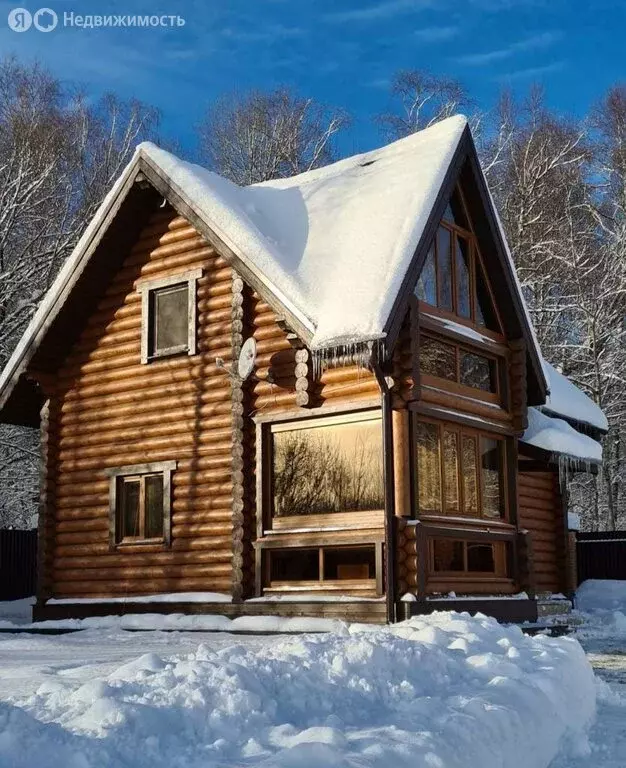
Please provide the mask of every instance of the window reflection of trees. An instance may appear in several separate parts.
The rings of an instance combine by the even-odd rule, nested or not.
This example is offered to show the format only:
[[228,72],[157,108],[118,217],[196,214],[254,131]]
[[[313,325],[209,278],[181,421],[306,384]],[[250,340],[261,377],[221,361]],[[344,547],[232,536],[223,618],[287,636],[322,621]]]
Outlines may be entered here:
[[378,510],[384,507],[381,429],[380,422],[356,425],[351,424],[274,433],[274,469],[273,480],[274,516],[279,517],[340,512]]

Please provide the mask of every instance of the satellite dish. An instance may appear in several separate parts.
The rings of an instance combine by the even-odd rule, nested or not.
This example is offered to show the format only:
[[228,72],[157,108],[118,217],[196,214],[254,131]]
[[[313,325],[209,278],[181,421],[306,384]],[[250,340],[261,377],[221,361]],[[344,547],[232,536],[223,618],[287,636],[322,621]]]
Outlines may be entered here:
[[243,344],[240,353],[238,361],[237,372],[240,379],[244,381],[248,378],[254,369],[256,357],[256,342],[253,337],[249,337]]

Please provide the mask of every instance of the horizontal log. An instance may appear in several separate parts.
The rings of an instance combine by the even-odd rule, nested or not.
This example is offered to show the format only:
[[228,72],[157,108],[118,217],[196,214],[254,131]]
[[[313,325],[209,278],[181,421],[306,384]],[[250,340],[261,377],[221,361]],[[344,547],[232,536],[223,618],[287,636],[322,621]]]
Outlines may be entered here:
[[[231,535],[222,537],[196,538],[189,539],[185,538],[172,541],[171,550],[165,550],[163,544],[149,544],[125,545],[123,550],[124,555],[139,554],[147,555],[152,553],[169,552],[196,552],[231,551],[232,543]],[[54,547],[54,557],[74,557],[78,556],[93,557],[111,553],[108,539],[104,541],[99,541],[56,543]]]
[[189,434],[179,434],[166,437],[143,438],[139,440],[131,440],[127,444],[117,443],[104,445],[68,447],[59,450],[57,458],[61,461],[76,460],[90,458],[108,459],[114,455],[120,458],[114,466],[118,466],[132,463],[127,454],[134,455],[141,452],[145,454],[158,451],[169,452],[169,458],[176,457],[180,449],[187,449],[191,450],[196,446],[224,440],[232,433],[230,429],[206,429],[197,435]]
[[296,401],[296,393],[294,392],[281,393],[281,390],[277,390],[274,394],[256,397],[254,399],[254,411],[257,412],[262,410],[265,412],[269,412],[290,406],[294,406]]
[[119,427],[111,427],[103,424],[80,429],[73,427],[65,427],[60,430],[60,436],[57,443],[61,449],[79,447],[110,445],[112,441],[122,445],[129,442],[144,443],[152,438],[166,436],[201,437],[204,433],[231,428],[233,419],[232,414],[217,415],[196,419],[180,419],[170,423],[150,423],[143,425],[139,424],[130,429],[123,429]]
[[63,580],[63,582],[83,582],[87,579],[91,581],[105,581],[111,583],[116,583],[121,580],[183,579],[194,578],[229,577],[232,571],[231,563],[199,564],[179,564],[169,563],[165,565],[143,566],[119,566],[112,568],[71,569],[65,568],[53,571],[55,580]]
[[[164,358],[151,362],[149,366],[141,363],[139,346],[127,347],[128,352],[114,357],[87,362],[69,357],[66,365],[59,373],[58,378],[61,383],[78,378],[84,383],[94,382],[101,378],[105,381],[110,381],[134,377],[148,378],[155,367],[183,368],[201,364],[214,366],[216,356],[231,350],[231,330],[230,325],[225,331],[221,326],[215,328],[215,333],[212,331],[205,333],[200,328],[197,339],[197,355],[180,355]],[[206,353],[203,361],[197,360],[203,357],[202,352]]]
[[359,383],[368,382],[377,387],[376,377],[370,371],[354,366],[347,366],[345,367],[329,368],[323,372],[319,379],[322,386],[343,382],[350,382]]
[[214,577],[210,579],[203,578],[199,579],[188,578],[172,579],[145,579],[110,581],[101,582],[90,580],[71,582],[57,580],[54,585],[55,594],[59,597],[78,597],[89,596],[96,597],[113,596],[118,597],[175,592],[208,591],[217,592],[227,592],[230,588],[230,578]]
[[109,527],[108,514],[105,518],[106,512],[105,507],[100,515],[91,519],[59,520],[55,521],[55,534],[63,534],[71,532],[83,532],[108,531]]
[[60,420],[64,434],[71,434],[71,427],[80,428],[107,429],[126,428],[180,420],[192,421],[199,418],[208,418],[229,413],[233,407],[229,397],[216,402],[203,404],[197,394],[187,393],[178,397],[157,398],[148,400],[144,398],[135,404],[127,405],[112,405],[108,408],[99,409],[77,410],[62,413]]
[[342,383],[323,386],[320,391],[320,395],[324,400],[335,399],[342,399],[356,397],[361,395],[370,397],[380,392],[377,384],[370,381],[365,381],[360,383],[347,384]]
[[80,381],[68,389],[64,399],[79,399],[93,395],[114,394],[125,391],[133,387],[144,388],[175,383],[195,385],[199,379],[207,389],[214,383],[210,379],[227,383],[223,370],[215,365],[216,356],[221,357],[226,362],[232,358],[232,349],[230,345],[205,355],[185,356],[160,360],[147,366],[138,364],[125,368],[98,374],[80,374]]
[[142,406],[144,410],[166,410],[173,406],[194,406],[218,403],[222,404],[231,399],[228,395],[228,385],[202,388],[184,389],[174,384],[141,387],[140,391],[133,389],[119,392],[113,397],[108,393],[81,398],[67,396],[60,403],[60,417],[62,423],[66,414],[76,414],[79,419],[83,417],[87,420],[97,420],[100,413],[104,416],[141,412],[136,410]]
[[[126,448],[123,456],[124,464],[120,464],[120,454],[114,451],[106,455],[97,455],[87,458],[82,457],[80,453],[59,459],[59,471],[63,477],[67,473],[71,473],[71,482],[78,482],[84,475],[80,473],[87,473],[89,478],[94,471],[99,471],[109,468],[113,468],[127,464],[137,464],[171,460],[172,456],[168,444],[167,448],[146,449],[140,446],[134,452],[130,446]],[[179,446],[176,451],[176,459],[180,461],[188,459],[192,460],[197,457],[215,455],[224,455],[224,451],[231,452],[230,433],[224,433],[221,439],[217,439],[206,444],[183,446]]]
[[128,553],[119,550],[112,554],[100,554],[96,557],[58,557],[54,559],[53,566],[55,570],[71,569],[114,568],[131,565],[138,567],[143,566],[170,565],[189,565],[207,563],[230,563],[232,558],[231,550],[213,550],[209,552],[174,552],[170,550],[163,552],[157,552],[150,554],[144,554],[140,552]]
[[232,520],[225,522],[211,522],[207,523],[178,525],[175,521],[172,527],[172,534],[175,539],[217,536],[226,536],[232,533],[233,527]]

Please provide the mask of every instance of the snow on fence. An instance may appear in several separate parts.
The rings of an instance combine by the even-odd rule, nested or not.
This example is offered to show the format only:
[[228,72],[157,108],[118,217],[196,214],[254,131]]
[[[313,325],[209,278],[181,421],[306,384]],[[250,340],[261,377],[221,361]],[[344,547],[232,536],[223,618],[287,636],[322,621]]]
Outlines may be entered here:
[[0,601],[6,601],[19,599],[34,595],[36,586],[37,540],[37,530],[22,530],[0,529]]
[[577,556],[578,584],[590,579],[626,580],[626,531],[604,532],[577,532]]

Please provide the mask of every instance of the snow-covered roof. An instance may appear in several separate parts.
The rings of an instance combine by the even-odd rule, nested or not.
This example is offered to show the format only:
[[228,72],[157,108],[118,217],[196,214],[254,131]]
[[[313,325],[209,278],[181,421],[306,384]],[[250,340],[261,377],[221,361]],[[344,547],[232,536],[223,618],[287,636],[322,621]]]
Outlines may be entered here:
[[[217,237],[238,263],[234,265],[266,289],[266,300],[274,299],[310,348],[317,349],[382,338],[447,175],[467,129],[466,117],[456,116],[386,146],[294,177],[241,187],[201,167],[182,160],[149,142],[138,145],[135,155],[107,197],[42,302],[0,378],[0,408],[4,404],[86,266],[94,250],[137,174],[143,170],[162,191],[190,212],[203,232]],[[496,220],[506,251],[507,268],[530,335],[534,332],[496,213]],[[530,355],[539,362],[538,346],[531,341]],[[537,377],[543,380],[543,371],[537,361]]]
[[528,412],[528,427],[521,439],[522,442],[544,450],[550,453],[566,456],[583,462],[600,463],[602,459],[602,446],[590,437],[575,430],[568,422],[558,418],[551,417],[534,407],[529,407]]
[[544,360],[543,364],[545,376],[548,382],[549,392],[545,405],[541,407],[543,411],[583,424],[588,425],[603,432],[608,431],[608,422],[605,415],[598,405],[566,377],[554,368],[551,364]]
[[212,230],[259,274],[273,292],[312,333],[311,348],[382,338],[386,323],[467,123],[466,119],[458,115],[384,147],[294,177],[241,187],[201,167],[184,161],[148,142],[140,145],[138,151],[152,160],[178,189]]

